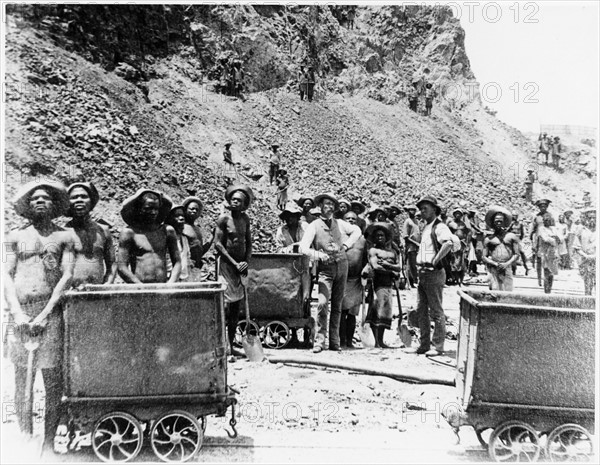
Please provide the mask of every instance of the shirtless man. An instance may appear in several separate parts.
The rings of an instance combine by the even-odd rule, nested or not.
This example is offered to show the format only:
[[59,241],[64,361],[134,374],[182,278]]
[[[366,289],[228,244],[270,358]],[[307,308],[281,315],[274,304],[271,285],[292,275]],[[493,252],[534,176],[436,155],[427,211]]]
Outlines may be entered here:
[[450,231],[458,237],[460,241],[460,250],[451,254],[451,267],[455,282],[461,285],[463,284],[464,276],[467,269],[467,261],[469,248],[471,240],[472,232],[471,230],[463,219],[464,214],[461,208],[455,208],[453,211],[453,219],[448,224]]
[[108,228],[92,220],[90,213],[99,201],[99,195],[93,183],[78,182],[70,185],[67,190],[70,204],[69,215],[73,219],[65,226],[73,229],[83,247],[76,255],[74,273],[72,284],[75,288],[82,284],[94,284],[113,283],[116,275],[116,268],[115,253],[112,237]]
[[[142,188],[122,203],[121,215],[127,225],[121,232],[119,239],[118,258],[118,273],[126,283],[174,283],[178,282],[181,269],[181,259],[177,242],[177,236],[173,227],[162,224],[171,210],[172,202],[168,197],[157,191]],[[171,276],[167,274],[166,252],[168,252],[173,266]]]
[[191,259],[193,268],[199,270],[203,267],[202,258],[211,247],[214,236],[207,241],[204,241],[201,228],[196,223],[197,219],[202,215],[203,205],[198,197],[191,196],[184,199],[182,204],[185,215],[185,224],[183,230],[183,234],[188,238]]
[[63,410],[60,400],[62,393],[62,358],[63,344],[62,311],[59,301],[71,283],[75,261],[74,256],[78,241],[73,232],[52,224],[52,219],[65,213],[70,203],[64,186],[51,182],[32,182],[23,187],[16,199],[15,206],[16,213],[30,220],[30,224],[9,233],[5,249],[6,264],[4,278],[5,297],[10,310],[10,319],[16,329],[9,336],[9,353],[15,369],[15,399],[18,423],[22,431],[29,432],[32,421],[24,410],[28,354],[24,346],[31,336],[38,335],[39,347],[35,353],[37,361],[34,368],[41,369],[45,388],[44,449],[52,450],[55,432]]
[[393,235],[392,229],[387,222],[376,222],[368,226],[365,232],[368,241],[372,241],[373,245],[368,252],[368,262],[373,272],[373,291],[370,296],[370,303],[366,321],[370,324],[375,340],[375,348],[390,348],[383,341],[385,329],[391,329],[393,305],[392,300],[393,293],[392,288],[395,276],[400,272],[399,255],[391,246]]
[[245,213],[254,197],[251,189],[243,185],[234,185],[227,188],[225,195],[229,211],[221,215],[217,220],[214,243],[219,256],[218,261],[219,273],[228,285],[224,297],[226,307],[225,312],[230,350],[232,355],[243,356],[241,352],[234,349],[233,345],[240,312],[240,303],[243,304],[245,289],[242,277],[246,277],[248,273],[248,265],[252,252],[252,241],[249,216]]
[[482,261],[487,265],[491,290],[513,291],[513,281],[512,264],[518,260],[519,254],[519,239],[513,232],[507,232],[512,222],[512,216],[509,211],[501,207],[494,206],[490,208],[486,215],[486,225],[495,232],[484,239],[484,247]]

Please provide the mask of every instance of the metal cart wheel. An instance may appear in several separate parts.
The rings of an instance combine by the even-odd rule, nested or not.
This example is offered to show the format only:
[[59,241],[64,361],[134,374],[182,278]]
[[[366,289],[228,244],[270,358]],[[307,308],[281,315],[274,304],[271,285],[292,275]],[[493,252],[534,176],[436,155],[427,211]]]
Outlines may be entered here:
[[139,453],[142,447],[143,441],[143,432],[141,424],[136,418],[129,414],[124,412],[111,412],[101,417],[95,424],[92,434],[92,446],[95,453],[99,459],[105,462],[125,462],[133,460]]
[[172,411],[160,417],[153,425],[150,435],[150,442],[156,457],[165,462],[186,462],[195,456],[199,451],[202,445],[204,437],[202,427],[196,418],[187,412],[183,411]]
[[291,339],[291,332],[287,324],[281,321],[271,321],[264,327],[263,334],[263,342],[267,347],[275,349],[281,349],[287,346]]
[[519,421],[508,421],[498,426],[491,435],[489,441],[488,452],[492,460],[499,462],[519,462],[523,461],[530,462],[534,462],[539,459],[541,448],[536,430],[529,424]]
[[260,330],[258,325],[254,321],[250,320],[250,328],[247,329],[247,323],[245,319],[240,321],[237,326],[236,331],[233,343],[235,347],[242,348],[242,339],[246,334],[247,330],[249,334],[255,336],[260,336]]
[[563,424],[552,431],[548,437],[545,452],[548,460],[554,462],[583,462],[590,461],[594,453],[593,442],[590,434],[586,429],[579,425],[575,424]]
[[475,433],[478,440],[483,447],[487,449],[489,444],[489,441],[491,433],[491,428],[482,428],[484,429],[475,430]]

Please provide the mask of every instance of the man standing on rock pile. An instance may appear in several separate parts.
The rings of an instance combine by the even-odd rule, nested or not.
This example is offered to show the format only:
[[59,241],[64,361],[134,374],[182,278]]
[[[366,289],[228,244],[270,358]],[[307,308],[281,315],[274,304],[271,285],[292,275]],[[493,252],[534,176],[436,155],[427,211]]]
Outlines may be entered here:
[[252,252],[252,241],[250,223],[250,218],[245,212],[249,207],[254,198],[252,190],[248,187],[243,185],[232,185],[226,189],[225,198],[228,203],[228,211],[219,217],[216,224],[214,243],[218,256],[217,264],[218,274],[228,284],[224,295],[227,330],[231,354],[238,356],[244,356],[241,352],[237,351],[233,346],[240,310],[240,302],[243,303],[246,290],[242,278],[246,278],[248,274],[248,265]]
[[277,174],[280,168],[281,156],[279,152],[278,153],[279,144],[275,143],[271,145],[270,164],[269,174],[270,180],[270,185],[272,185],[274,180],[276,180]]
[[324,349],[327,333],[329,337],[329,350],[340,351],[339,329],[342,306],[348,272],[348,262],[346,253],[360,237],[361,233],[358,227],[333,217],[335,211],[338,207],[338,200],[331,194],[319,194],[313,201],[321,208],[321,216],[309,225],[300,243],[300,251],[311,258],[314,262],[318,262],[317,268],[318,274],[318,315],[313,352],[318,353]]
[[[163,224],[172,207],[172,202],[164,193],[142,187],[135,194],[124,201],[121,210],[121,215],[127,226],[120,232],[117,260],[119,274],[126,283],[173,283],[178,282],[181,269],[181,259],[177,242],[177,236],[173,227]],[[167,252],[171,256],[172,270],[168,277],[166,257]]]

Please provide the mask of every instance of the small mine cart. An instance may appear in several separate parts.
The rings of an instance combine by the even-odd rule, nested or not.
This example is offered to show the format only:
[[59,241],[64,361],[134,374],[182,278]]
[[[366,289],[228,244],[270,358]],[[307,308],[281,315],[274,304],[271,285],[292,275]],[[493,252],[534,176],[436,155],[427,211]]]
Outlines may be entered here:
[[[498,461],[537,461],[543,452],[547,461],[589,460],[593,454],[592,435],[594,430],[595,372],[595,298],[521,294],[507,292],[473,291],[458,291],[461,298],[456,383],[461,411],[453,426],[472,425],[481,443],[487,446],[491,459]],[[486,443],[483,433],[490,429],[494,429]]]
[[[309,262],[308,258],[300,254],[274,254],[258,253],[253,255],[249,263],[248,282],[248,297],[252,327],[249,332],[260,335],[264,345],[271,348],[280,349],[288,345],[292,337],[292,330],[304,333],[302,339],[307,342],[315,322],[311,316],[310,297],[312,288]],[[239,333],[244,333],[246,324],[245,317],[240,313]]]
[[65,331],[64,362],[65,387],[63,401],[67,405],[72,431],[91,432],[91,441],[94,452],[102,461],[129,461],[137,456],[146,440],[158,458],[165,461],[186,461],[194,457],[201,448],[207,415],[223,416],[232,405],[232,427],[235,398],[228,386],[223,301],[224,286],[219,283],[208,283],[92,285],[67,293],[64,311]]

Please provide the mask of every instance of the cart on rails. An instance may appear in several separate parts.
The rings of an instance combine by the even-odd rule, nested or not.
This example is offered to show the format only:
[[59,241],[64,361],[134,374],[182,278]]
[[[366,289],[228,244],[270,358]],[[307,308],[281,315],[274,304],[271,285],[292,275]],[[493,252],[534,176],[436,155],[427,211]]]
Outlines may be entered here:
[[223,299],[224,285],[214,282],[203,283],[91,285],[67,293],[64,305],[64,395],[62,401],[67,407],[71,431],[91,432],[91,444],[96,455],[103,461],[125,462],[136,458],[145,443],[150,445],[156,457],[164,461],[186,461],[192,459],[202,447],[207,415],[225,416],[228,407],[232,407],[231,425],[235,436],[234,406],[236,401],[233,391],[227,385],[227,369]]
[[[548,461],[590,460],[593,454],[595,383],[595,297],[544,296],[502,292],[458,290],[460,297],[460,328],[458,345],[456,381],[460,413],[450,423],[457,429],[462,425],[471,425],[492,459],[498,461],[537,461],[541,455]],[[489,438],[483,439],[491,431]]]

